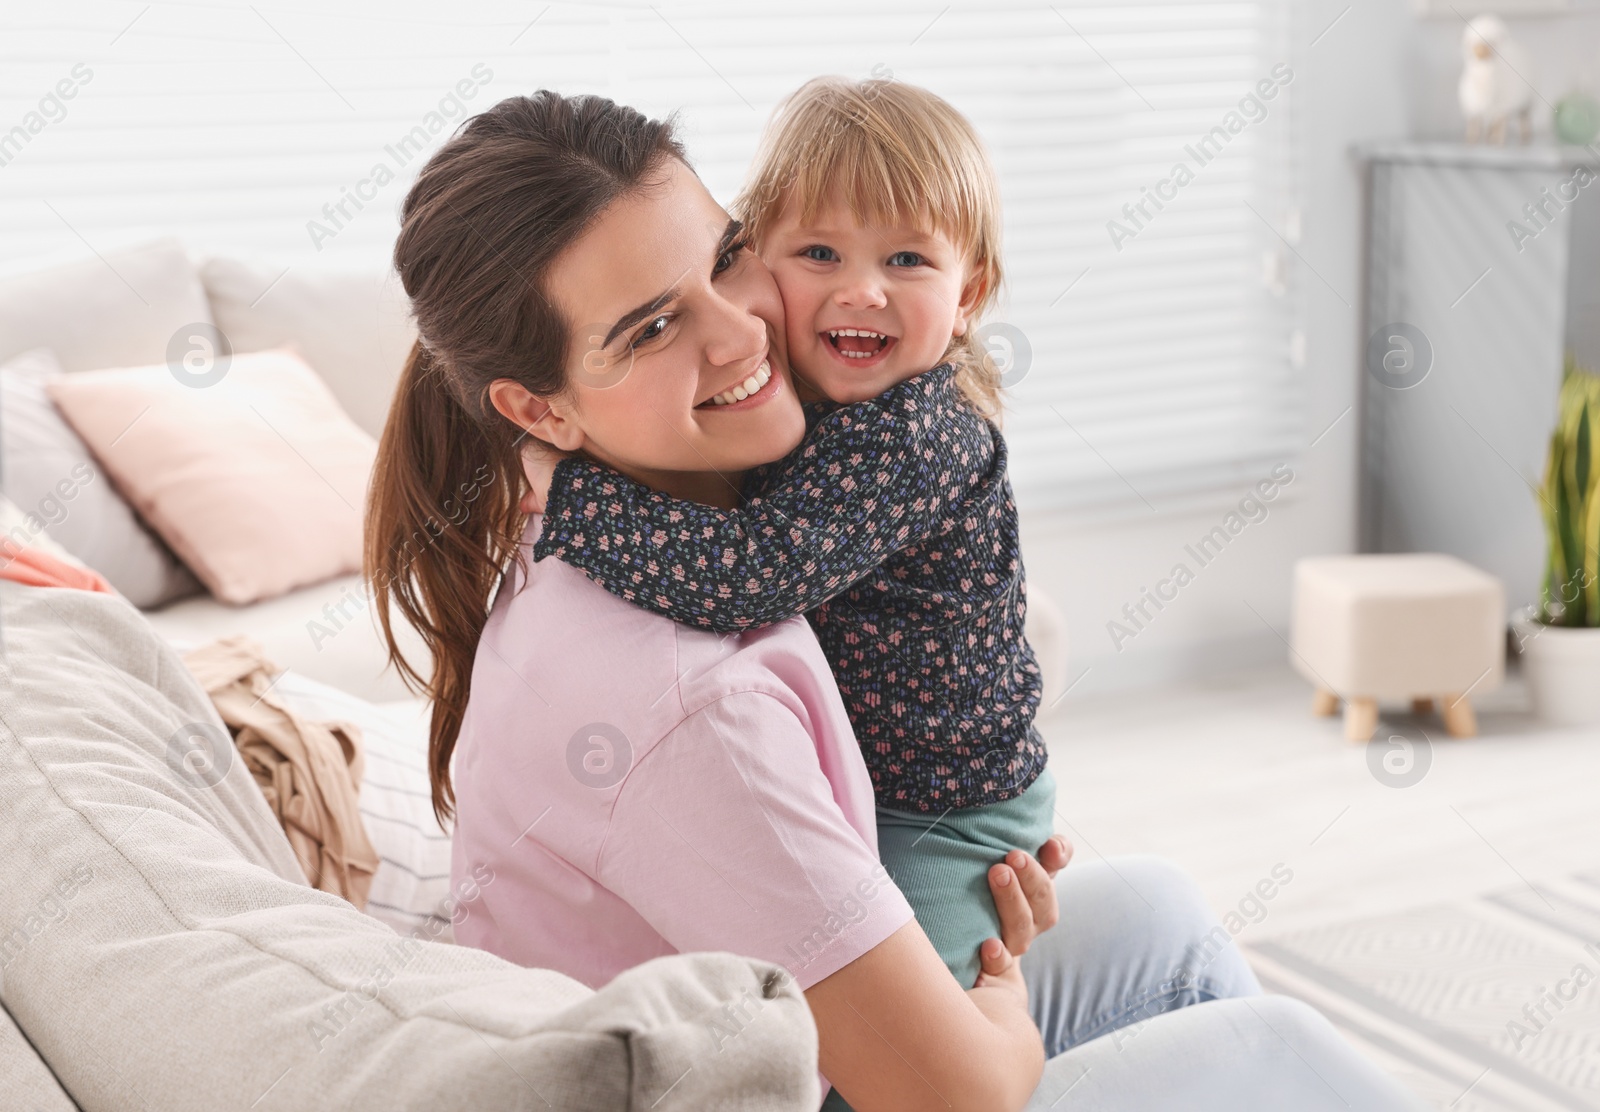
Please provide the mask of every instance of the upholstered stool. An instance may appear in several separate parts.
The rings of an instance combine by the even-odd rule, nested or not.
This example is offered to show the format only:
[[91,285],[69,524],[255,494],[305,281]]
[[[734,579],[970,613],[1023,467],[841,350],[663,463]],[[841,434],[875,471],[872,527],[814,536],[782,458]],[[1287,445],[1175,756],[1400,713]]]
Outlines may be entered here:
[[1346,736],[1353,741],[1368,741],[1377,726],[1379,700],[1410,700],[1415,713],[1431,712],[1436,698],[1447,731],[1454,736],[1472,736],[1477,726],[1469,695],[1496,687],[1503,681],[1506,616],[1503,585],[1496,578],[1450,555],[1423,553],[1309,557],[1298,560],[1295,570],[1291,660],[1297,670],[1316,686],[1312,712],[1330,716],[1344,699]]

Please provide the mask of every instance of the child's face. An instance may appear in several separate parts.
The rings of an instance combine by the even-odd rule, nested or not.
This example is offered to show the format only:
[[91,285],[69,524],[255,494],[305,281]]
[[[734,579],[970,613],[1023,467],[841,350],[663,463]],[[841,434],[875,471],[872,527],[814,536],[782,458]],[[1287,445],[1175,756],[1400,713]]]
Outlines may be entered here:
[[[777,282],[784,306],[790,363],[796,378],[837,403],[869,400],[895,384],[929,370],[939,362],[953,337],[964,333],[979,290],[971,289],[964,259],[946,236],[905,226],[864,225],[846,204],[836,200],[804,227],[792,211],[786,211],[770,228],[759,251]],[[836,335],[846,329],[876,333],[868,337]]]

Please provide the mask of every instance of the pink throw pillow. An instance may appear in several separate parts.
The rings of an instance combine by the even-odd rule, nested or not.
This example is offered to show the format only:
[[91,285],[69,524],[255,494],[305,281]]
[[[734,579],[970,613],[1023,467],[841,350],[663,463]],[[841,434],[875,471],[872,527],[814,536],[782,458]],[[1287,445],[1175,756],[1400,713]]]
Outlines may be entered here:
[[347,417],[317,374],[291,350],[234,354],[224,373],[192,378],[163,364],[72,373],[54,378],[46,386],[52,399],[131,504],[218,599],[235,604],[248,603],[361,569],[362,507],[376,452],[375,440]]

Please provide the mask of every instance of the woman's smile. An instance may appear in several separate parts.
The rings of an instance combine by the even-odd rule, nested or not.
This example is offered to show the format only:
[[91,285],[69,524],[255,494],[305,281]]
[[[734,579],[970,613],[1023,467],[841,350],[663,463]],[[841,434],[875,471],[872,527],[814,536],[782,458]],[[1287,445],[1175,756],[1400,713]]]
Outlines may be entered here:
[[744,379],[696,406],[696,410],[744,410],[760,405],[778,395],[782,388],[782,375],[773,373],[769,358],[764,358],[755,370]]

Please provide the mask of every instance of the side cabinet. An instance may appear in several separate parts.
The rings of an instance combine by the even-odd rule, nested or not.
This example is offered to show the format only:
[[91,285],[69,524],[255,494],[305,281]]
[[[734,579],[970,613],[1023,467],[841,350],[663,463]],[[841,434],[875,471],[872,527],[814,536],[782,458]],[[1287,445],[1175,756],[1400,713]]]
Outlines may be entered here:
[[1538,601],[1546,552],[1538,494],[1566,351],[1591,368],[1600,366],[1600,162],[1583,148],[1491,148],[1441,144],[1395,144],[1358,149],[1367,171],[1367,225],[1362,408],[1361,549],[1370,552],[1438,551],[1453,554],[1501,578],[1512,608]]

